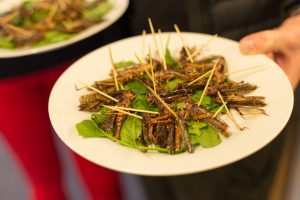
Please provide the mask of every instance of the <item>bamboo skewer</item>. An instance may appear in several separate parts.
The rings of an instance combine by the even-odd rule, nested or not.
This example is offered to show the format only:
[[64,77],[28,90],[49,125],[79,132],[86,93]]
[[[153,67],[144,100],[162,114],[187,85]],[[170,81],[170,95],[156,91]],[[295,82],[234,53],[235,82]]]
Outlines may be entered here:
[[155,46],[158,53],[161,61],[162,61],[165,71],[167,67],[166,66],[166,62],[163,55],[162,54],[160,49],[159,49],[155,34],[155,32],[152,22],[150,18],[148,18],[150,28],[154,41]]
[[177,114],[171,109],[168,105],[160,96],[155,93],[154,93],[153,89],[146,85],[144,86],[147,87],[148,90],[162,103],[170,112],[175,118],[178,118]]
[[113,97],[112,97],[105,93],[87,84],[80,81],[77,81],[86,87],[104,96],[116,102],[118,102],[118,100]]
[[152,111],[139,109],[129,108],[125,107],[113,106],[118,109],[132,111],[141,112],[153,114],[159,114],[159,112]]
[[143,30],[142,33],[143,42],[142,43],[142,56],[144,59],[145,55],[145,49],[146,35],[146,30]]
[[227,115],[232,121],[236,126],[236,127],[241,130],[245,129],[243,128],[237,123],[232,114],[225,103],[225,102],[220,92],[218,90],[218,95],[222,102],[227,112],[226,113]]
[[103,105],[103,107],[109,108],[109,109],[117,111],[122,113],[125,114],[135,117],[141,119],[142,119],[144,118],[138,115],[133,114],[129,112],[124,111],[113,106],[111,106]]
[[175,23],[174,26],[174,27],[176,31],[179,36],[179,38],[180,38],[183,45],[185,51],[186,51],[188,58],[192,64],[193,62],[194,64],[194,61],[188,48],[187,47],[187,46],[184,40],[178,27]]
[[188,82],[188,86],[191,85],[196,82],[206,77],[206,76],[212,72],[212,70],[209,70],[209,71],[199,77],[195,79],[189,83]]
[[213,70],[212,68],[211,73],[206,84],[202,94],[198,103],[198,106],[200,106],[204,97],[208,87],[212,78],[216,67],[219,61],[220,60],[217,60],[214,65]]
[[212,117],[213,118],[215,118],[227,104],[227,102],[224,103],[226,104],[224,104],[216,111]]
[[10,29],[20,34],[28,36],[30,36],[33,34],[31,32],[22,28],[15,26],[11,24],[6,24],[5,26]]
[[163,47],[162,34],[160,29],[158,29],[159,36],[161,49],[162,53],[163,61],[162,59],[163,63],[164,70],[167,70],[166,60],[164,54],[165,56],[165,52]]
[[216,34],[214,35],[204,44],[199,48],[193,52],[191,56],[194,57],[200,52],[204,50],[203,49],[207,47],[209,44],[210,43],[219,35]]
[[54,4],[50,7],[49,13],[46,19],[46,23],[51,24],[52,21],[54,16],[55,16],[55,14],[59,6],[58,3],[54,2],[56,3],[52,3]]
[[242,69],[235,70],[224,73],[225,77],[226,76],[237,73],[243,72],[254,69],[262,67],[266,65],[267,64],[259,64],[261,65],[257,65],[249,67]]
[[109,47],[110,62],[111,61],[113,75],[115,84],[116,90],[119,91],[119,86],[117,78],[117,72],[114,64],[112,55],[111,50]]
[[151,76],[153,84],[154,93],[156,94],[156,83],[154,73],[152,59],[150,45],[149,46],[149,57],[151,69]]
[[[145,65],[143,62],[136,53],[134,54],[138,61],[140,65]],[[145,71],[146,73],[149,77],[150,78],[152,79],[152,76],[151,75],[145,67]],[[151,67],[150,66],[150,68],[151,68]]]

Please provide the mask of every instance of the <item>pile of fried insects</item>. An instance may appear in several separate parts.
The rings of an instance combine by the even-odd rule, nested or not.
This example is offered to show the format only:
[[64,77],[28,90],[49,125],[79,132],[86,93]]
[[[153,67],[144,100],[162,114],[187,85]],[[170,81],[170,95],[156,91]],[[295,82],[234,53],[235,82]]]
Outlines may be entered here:
[[[266,114],[262,108],[266,105],[264,96],[250,96],[246,94],[256,89],[256,85],[244,82],[236,82],[228,78],[227,64],[224,56],[212,55],[198,59],[200,48],[194,47],[190,48],[183,44],[178,58],[174,58],[166,46],[165,56],[156,58],[152,56],[150,48],[147,56],[143,60],[136,55],[138,62],[126,61],[114,63],[110,52],[112,67],[109,79],[99,81],[95,81],[93,86],[80,82],[91,92],[80,97],[80,110],[92,112],[91,119],[84,120],[76,125],[77,130],[80,135],[86,137],[106,137],[128,147],[139,149],[145,152],[151,150],[172,154],[179,153],[186,151],[192,153],[197,146],[212,147],[221,143],[221,137],[229,137],[228,126],[219,116],[226,114],[240,130],[244,129],[236,121],[231,113],[230,109],[236,109],[241,115]],[[180,37],[180,32],[176,24],[175,28]]]
[[106,0],[95,0],[91,1],[83,0],[25,0],[20,6],[13,10],[5,13],[0,13],[0,48],[13,49],[27,47],[36,47],[58,42],[69,39],[75,35],[102,21],[105,14],[112,9],[112,4]]

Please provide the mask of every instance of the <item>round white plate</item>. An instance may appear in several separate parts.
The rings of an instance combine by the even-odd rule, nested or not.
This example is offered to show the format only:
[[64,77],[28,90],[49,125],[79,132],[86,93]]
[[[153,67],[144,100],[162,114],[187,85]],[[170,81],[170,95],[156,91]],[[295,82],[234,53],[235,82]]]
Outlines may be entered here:
[[10,58],[30,55],[42,53],[50,51],[61,48],[82,40],[91,36],[103,30],[118,20],[125,12],[126,11],[129,4],[129,0],[109,0],[113,3],[113,8],[105,15],[102,22],[100,22],[77,34],[73,37],[67,40],[39,47],[33,48],[13,49],[11,50],[0,48],[0,58]]
[[[79,136],[75,128],[76,123],[90,118],[90,113],[78,111],[79,97],[87,91],[76,91],[74,85],[77,80],[90,84],[97,80],[108,78],[108,74],[111,68],[109,56],[109,46],[112,52],[114,61],[129,60],[136,60],[133,53],[142,54],[142,37],[137,36],[115,42],[91,52],[76,62],[62,74],[53,88],[49,101],[49,113],[52,124],[56,132],[63,142],[74,151],[83,157],[97,164],[107,168],[123,172],[141,175],[178,175],[204,171],[226,165],[250,155],[265,146],[279,134],[286,124],[290,116],[293,106],[293,90],[287,77],[278,65],[264,55],[244,56],[239,52],[238,43],[224,38],[216,38],[207,46],[206,55],[219,54],[225,56],[229,66],[229,71],[264,64],[262,68],[234,74],[230,78],[234,80],[243,80],[250,83],[256,84],[259,88],[251,94],[265,96],[268,105],[264,108],[269,116],[257,116],[247,119],[237,119],[242,125],[248,128],[243,131],[239,131],[232,125],[231,131],[232,135],[228,138],[222,138],[222,143],[212,148],[197,147],[194,153],[184,153],[176,155],[171,155],[154,152],[143,153],[138,150],[125,147],[104,138],[83,138]],[[203,34],[191,33],[183,33],[186,42],[189,46],[205,44],[212,36]],[[173,54],[178,53],[182,45],[176,33],[171,33],[170,48]],[[151,36],[147,35],[145,48],[150,44],[154,52],[154,44]],[[163,41],[167,41],[168,33],[162,35]]]

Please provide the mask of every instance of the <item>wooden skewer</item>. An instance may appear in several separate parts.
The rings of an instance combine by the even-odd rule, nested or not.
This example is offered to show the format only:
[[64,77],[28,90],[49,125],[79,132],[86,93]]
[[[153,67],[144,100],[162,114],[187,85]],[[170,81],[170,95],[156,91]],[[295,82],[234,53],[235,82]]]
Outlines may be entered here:
[[226,104],[224,104],[216,111],[212,117],[213,118],[215,118],[227,104],[227,102],[224,103]]
[[114,106],[115,108],[123,110],[127,110],[132,111],[141,112],[155,114],[159,114],[159,112],[152,111],[139,109],[130,108],[124,107]]
[[134,54],[140,64],[143,65],[144,64],[141,58],[135,53]]
[[160,96],[155,93],[154,93],[153,89],[146,85],[144,86],[147,87],[148,90],[162,103],[170,112],[175,118],[178,118],[177,114],[171,109],[168,105]]
[[231,119],[238,129],[242,130],[245,129],[241,127],[236,121],[230,111],[225,103],[225,102],[220,92],[218,90],[218,95],[222,102],[227,112],[226,111],[227,116]]
[[142,119],[144,118],[138,115],[133,114],[129,112],[124,111],[113,106],[111,106],[103,105],[103,107],[109,108],[109,109],[117,111],[122,113],[125,114],[135,117],[141,119]]
[[200,99],[198,103],[198,106],[200,106],[204,97],[208,87],[212,78],[216,67],[219,61],[220,60],[217,60],[214,65],[211,71],[211,73],[207,82],[204,89]]
[[[135,57],[136,57],[140,64],[141,65],[145,65],[143,62],[135,52]],[[150,78],[152,79],[152,77],[148,71],[146,67],[145,70],[146,73],[149,77]]]
[[152,59],[150,45],[149,46],[149,57],[151,69],[151,75],[153,84],[153,88],[156,95],[156,83],[154,73]]
[[52,21],[53,17],[54,17],[59,5],[57,4],[59,3],[54,2],[49,11],[49,13],[46,19],[46,21],[49,25]]
[[165,52],[163,47],[162,34],[160,29],[158,29],[159,36],[161,48],[162,53],[163,63],[164,70],[167,70],[166,60],[164,54],[165,56]]
[[77,81],[86,87],[96,92],[97,92],[102,95],[116,102],[118,102],[118,100],[113,97],[112,97],[109,95],[91,86],[80,81]]
[[[154,41],[155,46],[158,53],[161,61],[164,63],[165,63],[164,59],[165,61],[164,57],[161,52],[158,46],[155,34],[155,32],[152,22],[150,18],[148,18],[150,28]],[[164,64],[164,68],[166,67]]]
[[142,35],[143,40],[142,45],[142,56],[144,59],[145,55],[145,49],[146,35],[146,30],[143,30]]
[[218,35],[216,34],[214,35],[204,44],[198,49],[196,51],[195,50],[191,56],[194,57],[205,48],[209,45],[209,43],[215,39]]
[[257,65],[249,67],[242,69],[235,70],[224,73],[225,76],[227,76],[231,74],[242,72],[254,69],[265,66],[267,64],[259,64],[261,65]]
[[183,45],[184,49],[186,52],[188,56],[188,60],[189,59],[191,63],[194,63],[194,61],[188,48],[187,47],[187,46],[184,40],[178,27],[175,23],[174,26],[174,27],[176,31],[180,38]]
[[33,34],[31,32],[16,26],[10,24],[6,24],[5,26],[10,29],[20,34],[27,35],[27,36],[31,36]]
[[17,12],[15,11],[5,16],[0,19],[0,24],[6,24],[14,18],[17,14]]
[[119,86],[117,78],[117,72],[114,64],[112,55],[111,50],[109,47],[110,62],[111,61],[113,75],[115,84],[116,90],[119,91]]
[[195,79],[189,83],[188,82],[188,86],[191,85],[196,82],[206,77],[206,76],[212,72],[212,70],[209,70],[209,71],[199,77]]

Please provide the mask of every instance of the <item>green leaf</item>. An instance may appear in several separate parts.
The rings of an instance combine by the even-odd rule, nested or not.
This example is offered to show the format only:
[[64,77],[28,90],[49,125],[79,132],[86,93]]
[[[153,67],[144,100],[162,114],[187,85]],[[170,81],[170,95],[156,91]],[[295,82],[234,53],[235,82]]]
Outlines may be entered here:
[[195,134],[197,135],[201,134],[200,128],[201,129],[208,126],[207,123],[200,121],[196,121],[192,120],[187,124],[189,124],[188,129],[189,133]]
[[137,141],[142,132],[142,120],[140,119],[135,118],[131,117],[127,117],[122,126],[121,131],[121,140],[128,144],[133,146],[137,146]]
[[105,118],[105,114],[108,110],[108,108],[104,107],[103,107],[98,111],[100,112],[94,113],[91,115],[91,119],[97,123],[95,124],[102,124],[104,122]]
[[91,9],[85,10],[83,13],[84,17],[87,19],[95,21],[100,21],[106,13],[112,9],[112,4],[109,2],[102,2],[95,7]]
[[149,110],[149,103],[146,97],[146,95],[137,95],[135,99],[132,104],[132,106],[134,109],[138,109]]
[[185,82],[185,80],[176,78],[175,79],[168,81],[165,86],[165,89],[168,91],[175,89],[178,83],[179,84]]
[[[214,103],[212,99],[212,97],[208,96],[204,96],[202,101],[201,104],[202,106],[206,107],[212,105]],[[192,96],[192,98],[196,100],[198,102],[200,99],[203,93],[203,91],[201,90],[199,90],[195,92]]]
[[90,120],[84,120],[79,123],[76,124],[76,129],[80,136],[89,138],[90,137],[106,137],[105,133],[103,133],[104,131],[99,128],[95,122],[96,121]]
[[126,61],[122,61],[115,63],[114,64],[114,65],[117,69],[122,68],[128,67],[133,65],[136,63],[134,61],[130,60]]
[[167,48],[166,47],[165,56],[166,63],[169,67],[170,66],[174,68],[182,68],[181,64],[179,62],[174,59],[173,58],[169,49]]
[[208,148],[213,147],[221,143],[221,139],[219,135],[216,130],[209,126],[206,126],[206,127],[199,129],[198,133],[195,128],[193,131],[194,131],[197,133],[195,134],[190,134],[190,137],[193,144],[198,144],[205,148]]
[[124,89],[127,90],[131,90],[137,95],[145,94],[149,92],[148,91],[146,87],[141,82],[137,80],[135,80],[128,82],[125,86],[124,84]]
[[173,108],[177,110],[178,109],[183,109],[185,105],[184,106],[184,102],[175,101],[173,105],[175,107]]
[[12,43],[14,42],[12,42],[7,39],[3,37],[0,37],[0,47],[3,48],[11,49],[15,48],[15,45]]
[[33,46],[41,46],[52,43],[63,41],[68,39],[72,37],[74,35],[72,34],[65,33],[54,31],[50,31],[45,33],[45,38],[42,40],[38,42],[33,44]]

